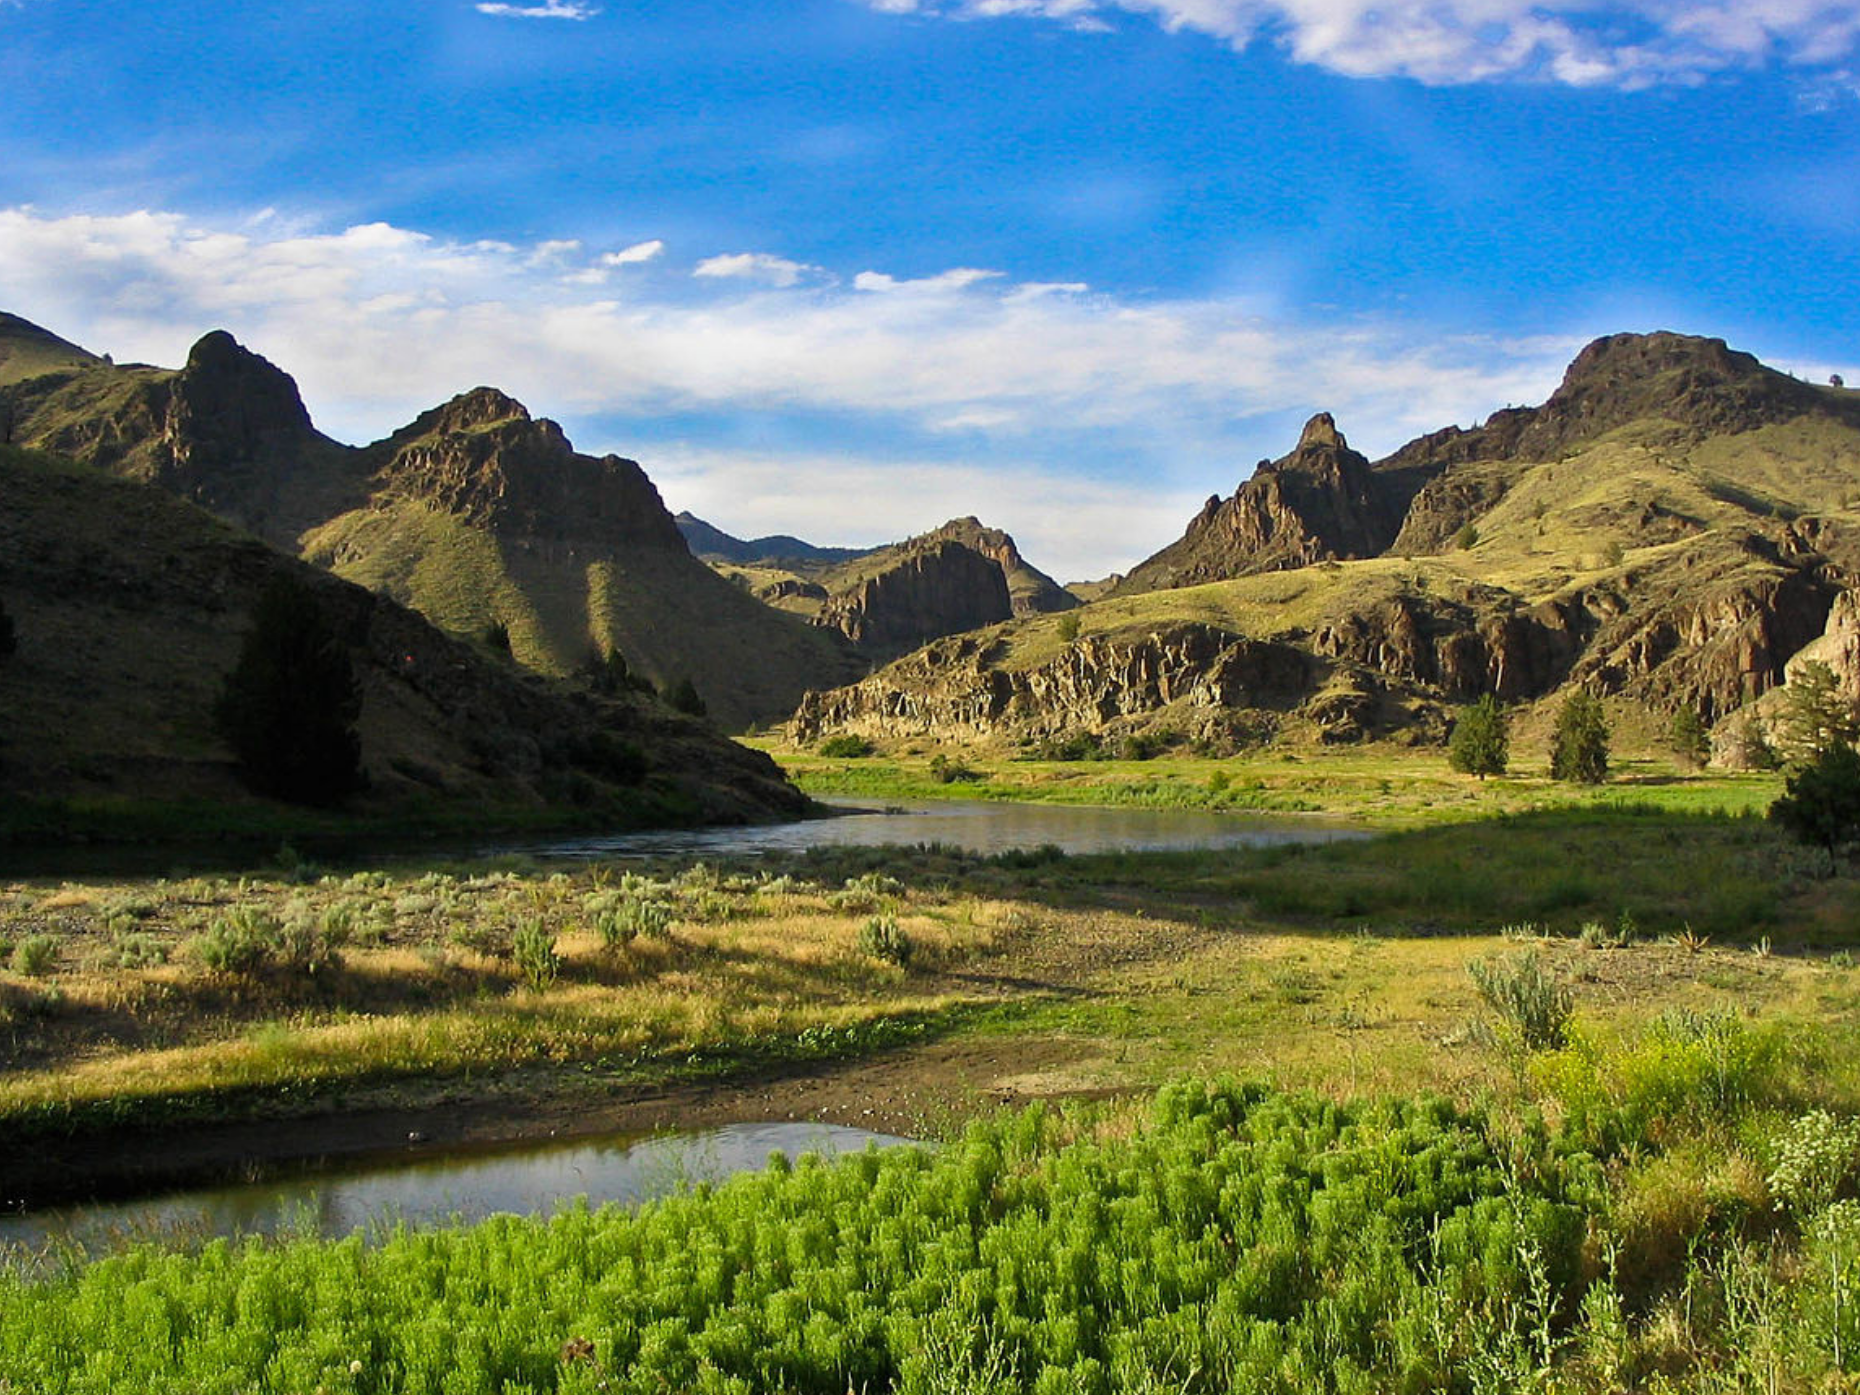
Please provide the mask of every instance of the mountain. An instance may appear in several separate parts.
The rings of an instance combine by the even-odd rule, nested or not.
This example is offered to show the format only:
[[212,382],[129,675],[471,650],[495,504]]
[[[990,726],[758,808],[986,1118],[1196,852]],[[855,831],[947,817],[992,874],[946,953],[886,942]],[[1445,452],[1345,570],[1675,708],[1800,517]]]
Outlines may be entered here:
[[680,511],[673,519],[693,554],[706,561],[790,568],[831,566],[858,559],[879,550],[817,546],[788,535],[770,535],[748,540],[736,538],[686,511]]
[[441,631],[398,603],[301,563],[146,481],[123,480],[39,453],[0,446],[0,598],[15,627],[16,646],[0,659],[0,798],[135,798],[166,803],[206,803],[235,812],[253,805],[212,715],[222,682],[234,666],[259,596],[280,577],[304,590],[351,657],[362,696],[357,726],[369,788],[354,801],[360,813],[498,811],[577,804],[606,819],[656,823],[794,817],[806,804],[768,760],[636,691],[609,696],[550,683]]
[[305,558],[412,606],[457,635],[479,635],[501,625],[517,658],[540,672],[563,675],[606,651],[618,651],[631,669],[664,687],[689,678],[716,719],[732,728],[786,717],[805,690],[848,680],[864,667],[841,638],[767,607],[694,558],[651,481],[633,460],[577,454],[555,422],[532,418],[522,405],[491,388],[463,394],[361,453],[372,468],[366,502],[310,530],[301,540]]
[[1069,733],[1142,731],[1223,748],[1280,734],[1323,740],[1437,739],[1455,706],[1489,690],[1512,702],[1539,701],[1575,683],[1664,713],[1688,704],[1714,722],[1780,684],[1789,657],[1824,634],[1837,601],[1860,576],[1860,393],[1803,384],[1716,340],[1664,334],[1611,336],[1586,346],[1543,406],[1501,412],[1475,428],[1437,431],[1372,464],[1351,450],[1330,418],[1314,418],[1294,451],[1200,513],[1183,536],[1082,612],[1069,641],[1051,619],[1027,618],[908,657],[851,688],[811,698],[794,723],[802,739],[841,729],[888,736],[942,731],[980,740],[1038,741]]
[[[786,717],[804,690],[848,681],[865,667],[841,637],[766,607],[695,560],[649,479],[633,461],[577,454],[558,426],[489,387],[464,393],[379,442],[356,449],[318,433],[291,377],[220,330],[201,338],[181,370],[115,365],[88,357],[0,387],[0,421],[10,423],[10,440],[164,488],[287,550],[413,607],[456,636],[479,637],[501,626],[517,658],[539,672],[562,676],[616,648],[634,672],[664,686],[689,678],[715,718],[731,728]],[[35,364],[51,364],[56,337],[14,320],[4,342],[31,347]]]
[[200,339],[178,372],[91,358],[0,387],[0,420],[11,420],[10,442],[82,461],[121,477],[152,483],[192,501],[288,550],[302,530],[361,500],[367,469],[357,453],[316,432],[290,376],[219,330]]

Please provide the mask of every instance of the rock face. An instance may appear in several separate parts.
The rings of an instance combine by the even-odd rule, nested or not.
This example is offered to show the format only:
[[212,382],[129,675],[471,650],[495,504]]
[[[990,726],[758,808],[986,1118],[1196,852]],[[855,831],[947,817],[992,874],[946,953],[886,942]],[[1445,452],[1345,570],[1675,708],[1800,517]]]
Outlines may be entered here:
[[938,637],[987,626],[1009,618],[1013,613],[1006,580],[999,563],[956,541],[932,535],[897,552],[887,566],[843,592],[831,593],[813,623],[843,634],[869,656],[895,657]]
[[791,725],[797,739],[811,742],[827,732],[846,731],[882,738],[926,736],[1047,738],[1079,730],[1097,731],[1121,718],[1145,718],[1170,708],[1187,709],[1206,722],[1218,722],[1229,709],[1289,705],[1305,694],[1311,680],[1307,657],[1291,646],[1257,642],[1207,626],[1183,625],[1127,643],[1083,638],[1054,660],[1027,670],[1009,670],[998,665],[999,650],[986,636],[964,635],[940,640],[854,686],[804,698]]
[[577,454],[555,421],[532,419],[526,407],[492,388],[479,387],[435,408],[369,451],[371,456],[386,459],[375,476],[377,499],[414,499],[474,527],[558,549],[646,547],[683,551],[686,543],[654,486],[636,462],[611,455],[598,458]]
[[954,541],[994,561],[1001,570],[1008,587],[1013,613],[1018,616],[1059,612],[1075,608],[1082,603],[1047,575],[1027,563],[1019,552],[1014,539],[1004,531],[987,527],[972,515],[947,522],[926,537]]
[[1295,450],[1276,462],[1262,462],[1255,474],[1228,499],[1210,498],[1181,540],[1132,569],[1113,594],[1124,595],[1197,584],[1267,571],[1293,569],[1328,559],[1368,557],[1382,552],[1395,538],[1401,515],[1396,503],[1363,456],[1351,449],[1327,412],[1310,419]]

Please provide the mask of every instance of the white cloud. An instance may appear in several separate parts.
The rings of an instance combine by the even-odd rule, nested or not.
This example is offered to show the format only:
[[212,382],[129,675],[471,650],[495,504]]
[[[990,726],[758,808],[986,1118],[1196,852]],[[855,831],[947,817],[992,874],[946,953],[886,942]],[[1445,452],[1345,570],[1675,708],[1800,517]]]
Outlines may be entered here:
[[1158,489],[1152,481],[1095,480],[1060,474],[1028,459],[980,467],[930,459],[874,459],[853,454],[802,453],[782,455],[678,448],[655,453],[649,469],[670,509],[687,509],[732,535],[747,537],[784,533],[824,546],[875,546],[933,529],[953,517],[971,514],[1010,533],[1029,562],[1062,582],[1093,579],[1130,566],[1182,531],[1205,497],[1192,489]]
[[486,1],[475,5],[477,11],[486,15],[527,19],[564,19],[574,21],[584,21],[601,14],[600,10],[580,0],[547,0],[543,4],[527,5]]
[[819,269],[808,265],[766,253],[741,253],[714,256],[699,262],[693,273],[695,277],[718,279],[739,279],[757,281],[779,288],[789,288],[798,284],[804,276]]
[[1123,11],[1151,17],[1168,29],[1203,32],[1242,50],[1258,41],[1276,42],[1299,61],[1355,77],[1407,76],[1429,84],[1446,85],[1528,77],[1578,86],[1642,86],[1696,82],[1718,72],[1777,64],[1808,68],[1841,63],[1860,46],[1860,2],[1837,0],[1541,0],[864,0],[871,8],[888,13],[926,13],[966,19],[1022,16],[1055,20],[1079,27]]
[[667,247],[663,240],[655,239],[633,245],[619,251],[605,254],[600,259],[602,266],[615,267],[645,263],[660,257]]
[[[694,450],[737,438],[805,440],[827,456],[843,441],[870,455],[892,440],[902,455],[938,456],[957,450],[1002,491],[1022,487],[1065,517],[1021,526],[1075,531],[1073,572],[1121,568],[1173,537],[1183,518],[1174,500],[1231,491],[1257,459],[1289,450],[1304,413],[1331,409],[1357,446],[1375,456],[1420,432],[1547,396],[1578,342],[1445,338],[1402,323],[1303,321],[1233,297],[1137,301],[968,269],[912,279],[871,272],[852,285],[822,273],[770,275],[783,259],[744,253],[738,274],[578,282],[606,259],[562,244],[454,243],[380,223],[321,234],[267,224],[210,225],[175,213],[57,217],[0,208],[0,306],[117,359],[179,364],[198,334],[221,325],[296,376],[319,426],[344,440],[374,440],[466,386],[494,382],[542,414],[568,418],[580,445],[657,460],[646,440],[695,431]],[[1119,526],[1109,503],[1102,532],[1073,512],[1069,499],[1090,481],[1120,499],[1167,495],[1169,527]],[[977,512],[981,505],[949,493],[925,513]],[[828,494],[788,482],[817,515]]]

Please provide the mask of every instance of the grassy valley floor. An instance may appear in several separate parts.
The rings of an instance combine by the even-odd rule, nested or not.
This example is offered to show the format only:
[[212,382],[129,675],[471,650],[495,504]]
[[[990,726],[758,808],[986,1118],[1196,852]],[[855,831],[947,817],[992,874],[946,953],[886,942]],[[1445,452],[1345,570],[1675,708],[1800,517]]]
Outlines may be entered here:
[[[624,1319],[606,1298],[482,1339],[483,1375],[447,1384],[381,1335],[359,1374],[332,1353],[362,1333],[310,1335],[304,1389],[651,1389],[839,1389],[862,1372],[871,1389],[1212,1389],[1273,1369],[1262,1389],[1746,1389],[1766,1370],[1776,1389],[1837,1389],[1860,1349],[1846,1276],[1860,1277],[1839,1208],[1860,1175],[1860,998],[1860,879],[1789,843],[1761,817],[1774,777],[1687,777],[1646,767],[1644,781],[1579,799],[1531,778],[1473,784],[1412,758],[1353,756],[1221,763],[1230,781],[1391,827],[1364,841],[1212,853],[973,857],[945,849],[836,849],[736,865],[408,867],[348,874],[295,865],[239,878],[19,881],[0,887],[1,1172],[39,1194],[302,1153],[624,1125],[804,1115],[968,1141],[998,1159],[981,1182],[899,1175],[878,1186],[982,1187],[959,1244],[980,1248],[954,1289],[897,1290],[882,1319],[837,1313],[783,1378],[699,1332],[747,1318],[721,1299],[696,1317],[689,1286]],[[1300,1200],[1281,1220],[1287,1277],[1247,1293],[1130,1271],[1120,1283],[1165,1282],[1144,1339],[1121,1339],[1105,1278],[1050,1290],[989,1227],[1011,1224],[1024,1178],[1064,1175],[1109,1206],[1141,1149],[1163,1149],[1155,1225],[1198,1253],[1219,1242],[1192,1189],[1219,1185],[1226,1138],[1262,1148],[1283,1129]],[[1454,1136],[1495,1171],[1428,1220],[1401,1210],[1382,1181],[1350,1193],[1366,1227],[1394,1226],[1410,1278],[1349,1279],[1321,1254],[1329,1157],[1417,1130],[1403,1157]],[[1425,1330],[1426,1246],[1473,1244],[1515,1260],[1454,1261],[1476,1324]],[[21,1389],[96,1389],[52,1350],[17,1326],[0,1335],[0,1377]],[[1210,790],[1211,764],[1147,762],[1040,768],[1053,789],[1074,775]],[[1321,1305],[1375,1291],[1372,1337],[1319,1369]],[[298,1283],[336,1259],[259,1260],[264,1248],[214,1252],[228,1283]],[[895,1360],[938,1304],[969,1324],[936,1333],[966,1385]],[[113,1343],[106,1271],[78,1266],[58,1281],[68,1310],[97,1312],[91,1342]],[[1220,1074],[1271,1087],[1188,1108],[1173,1081]],[[1089,1112],[1022,1126],[1001,1107],[1051,1099],[1100,1099]],[[800,1244],[811,1212],[784,1191],[766,1244]],[[1387,1116],[1369,1101],[1450,1100],[1449,1115]],[[841,761],[904,793],[918,773]],[[646,1332],[677,1309],[684,1336],[662,1352]],[[148,1294],[210,1278],[163,1278],[142,1258]],[[825,763],[798,773],[817,792],[834,779]],[[1032,1328],[1072,1313],[1083,1336]],[[1255,1320],[1282,1324],[1270,1362]],[[1226,1332],[1224,1356],[1187,1332]],[[30,1286],[0,1305],[37,1312]]]

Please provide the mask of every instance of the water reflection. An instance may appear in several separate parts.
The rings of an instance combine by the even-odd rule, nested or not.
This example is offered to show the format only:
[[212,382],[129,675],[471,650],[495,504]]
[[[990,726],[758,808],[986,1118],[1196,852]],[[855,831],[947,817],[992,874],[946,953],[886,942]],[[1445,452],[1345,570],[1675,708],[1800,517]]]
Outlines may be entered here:
[[728,856],[846,845],[912,846],[940,842],[983,855],[1053,845],[1068,853],[1212,849],[1318,842],[1364,836],[1360,830],[1298,818],[1230,815],[1197,810],[1132,809],[981,801],[927,801],[884,806],[831,801],[837,817],[782,824],[585,836],[483,850],[563,857],[612,858],[671,856]]
[[852,1128],[801,1122],[742,1124],[701,1132],[538,1145],[375,1164],[265,1182],[196,1190],[146,1200],[0,1218],[0,1246],[15,1245],[36,1251],[72,1241],[95,1253],[127,1239],[196,1240],[219,1236],[295,1233],[334,1237],[406,1223],[415,1226],[477,1221],[498,1213],[547,1214],[573,1198],[586,1197],[591,1205],[637,1202],[766,1165],[771,1153],[835,1155],[868,1147],[906,1144],[909,1140]]

